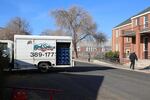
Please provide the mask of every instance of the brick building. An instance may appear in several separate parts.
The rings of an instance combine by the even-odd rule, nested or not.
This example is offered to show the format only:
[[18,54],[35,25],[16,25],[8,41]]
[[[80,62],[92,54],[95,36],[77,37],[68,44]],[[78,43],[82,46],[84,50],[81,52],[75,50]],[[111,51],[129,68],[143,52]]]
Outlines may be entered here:
[[94,57],[95,56],[102,51],[100,46],[98,46],[96,42],[92,41],[80,41],[82,42],[78,43],[77,49],[79,57],[82,58],[88,58],[88,53],[92,54],[91,55],[91,57]]
[[96,55],[100,55],[102,52],[106,52],[111,50],[111,44],[110,43],[112,42],[109,41],[101,45],[99,45],[94,41],[82,41],[78,43],[77,49],[79,57],[80,58],[88,58],[88,53],[90,53],[92,58],[98,56]]
[[150,7],[148,7],[148,8],[142,11],[126,20],[115,27],[113,28],[112,33],[112,51],[119,51],[120,58],[127,58],[130,52],[134,51],[137,55],[139,59],[150,59]]

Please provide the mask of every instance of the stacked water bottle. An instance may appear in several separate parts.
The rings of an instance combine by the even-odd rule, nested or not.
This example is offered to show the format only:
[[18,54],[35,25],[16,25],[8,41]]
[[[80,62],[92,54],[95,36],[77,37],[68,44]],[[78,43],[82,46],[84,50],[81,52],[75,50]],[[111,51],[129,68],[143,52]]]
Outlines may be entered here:
[[58,51],[58,57],[57,55],[58,59],[58,64],[65,65],[70,64],[69,50],[69,48],[59,48]]

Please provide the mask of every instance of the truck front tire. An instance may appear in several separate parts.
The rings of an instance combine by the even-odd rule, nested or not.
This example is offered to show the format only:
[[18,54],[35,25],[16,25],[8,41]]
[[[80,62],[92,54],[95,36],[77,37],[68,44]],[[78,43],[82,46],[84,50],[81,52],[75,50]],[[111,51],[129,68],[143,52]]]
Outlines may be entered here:
[[39,64],[38,67],[41,72],[47,72],[49,67],[49,64],[44,62],[43,62]]

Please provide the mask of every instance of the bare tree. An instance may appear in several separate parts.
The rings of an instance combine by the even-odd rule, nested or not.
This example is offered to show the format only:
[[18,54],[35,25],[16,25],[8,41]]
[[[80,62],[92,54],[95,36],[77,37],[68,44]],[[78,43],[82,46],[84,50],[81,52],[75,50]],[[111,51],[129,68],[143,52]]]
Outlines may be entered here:
[[0,30],[0,39],[6,39],[13,40],[14,35],[17,34],[23,35],[27,35],[31,34],[29,23],[25,20],[19,17],[16,17],[12,19],[7,23],[6,27]]
[[54,17],[58,26],[65,30],[66,32],[71,34],[73,38],[73,43],[75,55],[76,58],[78,58],[77,47],[77,43],[83,39],[87,36],[93,34],[95,34],[96,29],[96,25],[93,21],[90,15],[86,11],[79,7],[74,6],[67,10],[61,9],[60,9],[52,11],[51,13]]
[[50,35],[52,34],[52,30],[48,29],[44,30],[43,33],[42,31],[40,35],[47,35],[45,36]]
[[65,36],[69,34],[66,34],[63,30],[59,29],[58,30],[54,30],[46,29],[48,30],[44,30],[40,35],[44,35],[57,36]]
[[105,34],[101,32],[96,32],[98,33],[93,35],[93,36],[95,39],[98,45],[99,44],[101,46],[103,45],[101,44],[107,42],[107,38]]

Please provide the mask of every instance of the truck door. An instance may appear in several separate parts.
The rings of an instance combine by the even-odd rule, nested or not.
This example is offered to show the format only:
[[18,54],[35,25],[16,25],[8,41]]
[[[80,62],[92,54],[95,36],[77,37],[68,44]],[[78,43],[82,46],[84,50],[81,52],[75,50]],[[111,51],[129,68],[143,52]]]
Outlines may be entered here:
[[58,42],[57,41],[56,46],[57,44],[56,49],[57,47],[56,52],[56,64],[59,65],[70,65],[70,44],[71,43],[67,42],[62,43],[64,42]]

